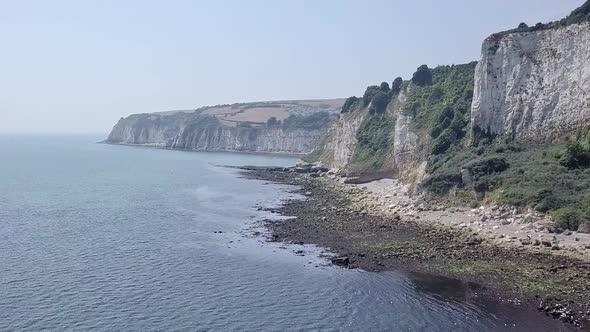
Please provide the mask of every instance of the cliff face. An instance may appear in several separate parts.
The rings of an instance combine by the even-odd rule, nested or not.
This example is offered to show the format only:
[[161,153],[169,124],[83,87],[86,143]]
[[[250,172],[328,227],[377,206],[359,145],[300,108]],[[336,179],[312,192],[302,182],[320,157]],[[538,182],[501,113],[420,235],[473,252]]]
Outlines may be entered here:
[[[390,175],[415,182],[442,170],[450,174],[456,170],[445,169],[445,160],[464,152],[483,137],[490,143],[508,140],[540,142],[560,141],[581,129],[590,127],[590,22],[578,20],[579,9],[564,20],[530,28],[526,27],[492,35],[483,42],[481,62],[455,66],[442,66],[432,69],[419,68],[411,82],[406,82],[400,93],[391,98],[386,112],[394,121],[393,127],[379,127],[379,121],[366,126],[370,106],[341,115],[313,155],[321,162],[344,171],[373,172],[377,169],[387,169]],[[385,160],[378,167],[358,162],[359,152],[362,148],[362,132],[372,132],[388,130],[387,147],[379,150]],[[426,80],[413,82],[425,74]],[[590,1],[583,8],[590,8]]]
[[[382,176],[397,176],[401,178],[407,178],[412,177],[419,178],[423,177],[423,152],[419,143],[420,139],[415,129],[412,125],[412,117],[404,114],[403,107],[406,101],[406,91],[402,91],[391,98],[383,114],[370,113],[371,103],[366,106],[358,107],[350,112],[341,114],[322,138],[318,146],[310,156],[310,161],[318,161],[329,167],[341,170],[352,175],[367,176],[371,174]],[[368,138],[389,144],[379,151],[372,151],[368,148],[364,148],[361,141],[368,139],[361,137],[363,132],[376,132],[368,136],[377,136]]]
[[104,142],[114,144],[142,145],[173,149],[212,151],[233,151],[302,154],[309,153],[317,144],[322,134],[328,127],[345,100],[339,99],[330,100],[307,100],[242,103],[205,107],[189,111],[174,111],[144,114],[135,114],[120,119]]
[[551,29],[529,32],[516,32],[492,35],[483,42],[482,56],[475,73],[474,99],[472,106],[472,128],[491,134],[522,140],[543,141],[553,139],[572,132],[581,127],[590,125],[590,22]]
[[360,126],[367,114],[366,110],[363,112],[343,113],[333,124],[326,133],[314,151],[316,155],[313,159],[332,168],[343,169],[349,164],[352,158],[356,144],[356,134]]
[[266,127],[227,126],[221,123],[217,118],[208,115],[188,114],[165,115],[157,114],[138,114],[120,120],[115,126],[105,142],[116,144],[126,144],[152,146],[165,148],[176,149],[211,151],[230,151],[263,152],[301,154],[310,152],[320,139],[322,129],[315,130],[294,128]]

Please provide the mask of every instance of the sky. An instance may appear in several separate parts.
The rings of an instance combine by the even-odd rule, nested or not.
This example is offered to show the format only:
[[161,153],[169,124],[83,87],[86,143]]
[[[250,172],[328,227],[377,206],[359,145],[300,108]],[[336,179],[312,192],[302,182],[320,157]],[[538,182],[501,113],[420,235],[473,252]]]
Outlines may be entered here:
[[392,80],[399,75],[408,79],[419,65],[461,64],[479,59],[482,40],[491,33],[516,27],[522,21],[530,25],[560,19],[585,1],[581,0],[293,0],[162,0],[158,1],[142,0],[0,0],[0,132],[79,133],[108,133],[119,118],[130,114],[182,109],[193,109],[201,106],[253,101],[333,98],[362,95],[366,86]]

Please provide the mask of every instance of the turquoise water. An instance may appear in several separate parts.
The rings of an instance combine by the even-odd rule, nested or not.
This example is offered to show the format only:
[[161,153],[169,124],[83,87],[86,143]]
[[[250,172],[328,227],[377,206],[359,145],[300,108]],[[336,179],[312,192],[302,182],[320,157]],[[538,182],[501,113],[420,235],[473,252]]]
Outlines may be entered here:
[[484,305],[446,298],[402,274],[353,271],[332,267],[317,257],[318,249],[305,246],[306,256],[295,255],[292,250],[301,248],[268,243],[253,234],[259,220],[269,215],[256,209],[256,205],[271,205],[288,196],[288,187],[240,178],[236,170],[216,165],[291,165],[297,160],[286,157],[221,153],[198,153],[94,144],[103,137],[87,136],[3,136],[0,140],[0,331],[44,330],[155,331],[488,331],[517,330],[555,331],[558,323],[530,311],[508,305]]

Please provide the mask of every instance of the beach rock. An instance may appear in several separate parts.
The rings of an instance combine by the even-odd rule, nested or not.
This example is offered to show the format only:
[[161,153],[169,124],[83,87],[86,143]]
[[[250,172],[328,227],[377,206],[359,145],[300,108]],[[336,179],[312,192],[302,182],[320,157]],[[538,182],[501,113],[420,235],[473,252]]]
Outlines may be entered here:
[[348,266],[350,262],[349,258],[346,256],[342,256],[344,257],[338,257],[331,260],[331,261],[334,265],[341,266]]
[[521,244],[527,246],[532,244],[532,243],[528,238],[526,239],[522,239],[521,237],[520,242]]
[[583,223],[578,226],[577,232],[581,233],[590,234],[590,223]]
[[532,213],[531,213],[524,215],[523,221],[527,223],[532,223],[536,220],[535,219]]

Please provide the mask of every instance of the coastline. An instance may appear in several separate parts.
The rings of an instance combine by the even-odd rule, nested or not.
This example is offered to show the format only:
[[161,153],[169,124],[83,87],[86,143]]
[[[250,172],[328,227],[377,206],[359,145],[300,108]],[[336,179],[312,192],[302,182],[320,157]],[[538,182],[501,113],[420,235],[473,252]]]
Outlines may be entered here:
[[98,144],[103,144],[119,146],[146,148],[156,149],[177,151],[190,152],[196,152],[219,153],[232,153],[249,154],[256,155],[279,156],[299,158],[304,156],[308,153],[303,153],[295,154],[297,153],[276,152],[254,151],[225,150],[197,149],[188,149],[170,148],[162,145],[156,144],[140,144],[120,143],[108,142],[107,140],[96,142]]
[[458,280],[472,286],[477,296],[529,306],[549,316],[585,330],[590,329],[590,262],[585,255],[576,253],[571,250],[552,250],[541,245],[537,246],[513,245],[513,239],[500,239],[461,223],[457,225],[441,222],[430,222],[428,209],[401,213],[404,203],[390,205],[391,209],[385,208],[367,193],[366,185],[344,185],[336,179],[287,171],[281,168],[265,168],[243,167],[242,172],[243,177],[279,183],[295,185],[297,193],[304,195],[306,199],[285,201],[282,206],[271,210],[294,219],[264,222],[271,232],[269,241],[286,242],[301,244],[314,244],[324,247],[336,255],[331,263],[347,268],[358,268],[369,271],[397,271],[433,275]]

